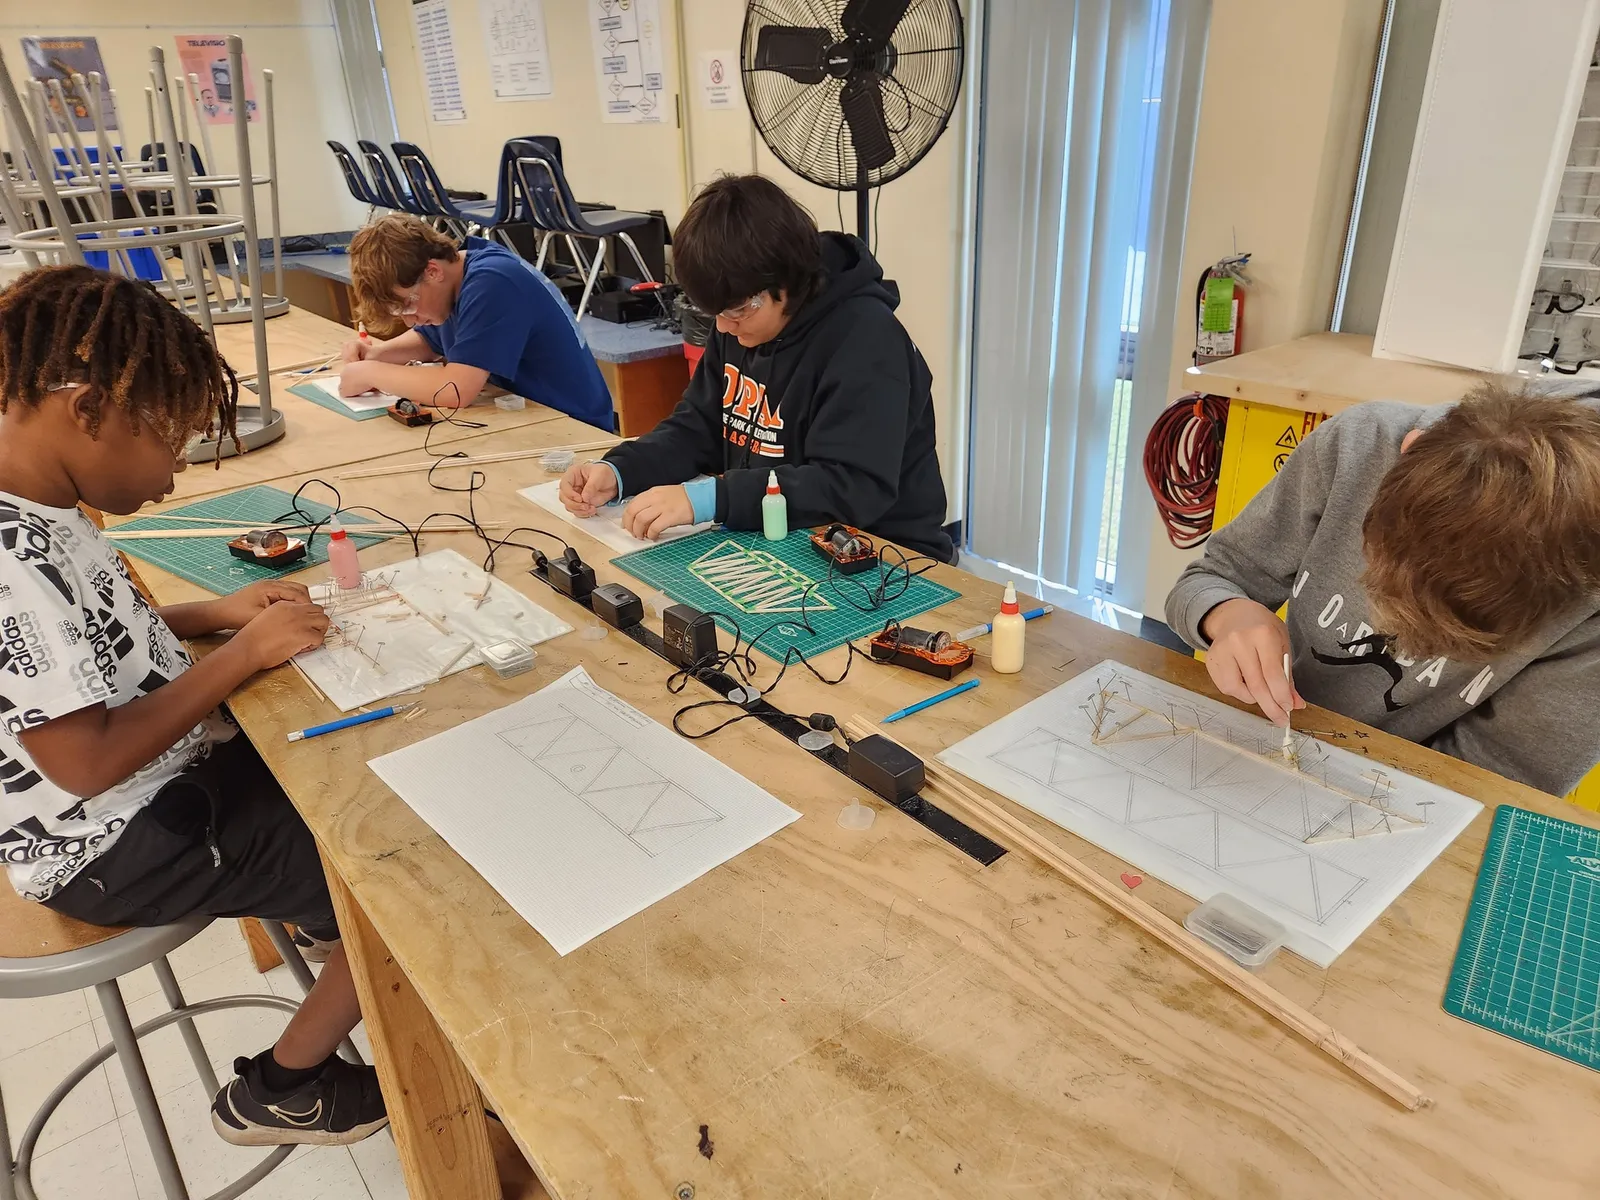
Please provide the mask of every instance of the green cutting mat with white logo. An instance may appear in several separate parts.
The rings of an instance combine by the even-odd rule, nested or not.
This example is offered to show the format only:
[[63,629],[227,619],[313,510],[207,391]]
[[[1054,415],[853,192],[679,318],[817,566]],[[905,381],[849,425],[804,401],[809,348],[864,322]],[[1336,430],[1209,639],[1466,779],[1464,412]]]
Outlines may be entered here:
[[[828,579],[828,562],[812,547],[808,531],[793,531],[782,542],[769,542],[760,534],[711,530],[615,558],[615,565],[678,602],[718,615],[718,624],[731,633],[735,619],[745,639],[761,637],[757,649],[780,661],[792,646],[810,657],[880,630],[890,618],[911,625],[911,618],[959,597],[956,591],[921,576],[907,577],[897,566]],[[874,609],[871,601],[885,578],[884,603]],[[912,559],[912,571],[927,566],[928,559]]]
[[1510,806],[1497,810],[1443,1004],[1451,1014],[1590,1068],[1600,1069],[1600,831]]
[[[218,535],[153,539],[110,539],[118,549],[219,595],[227,595],[260,580],[278,578],[327,562],[325,528],[310,543],[305,558],[280,570],[235,558],[226,547],[231,536]],[[282,520],[296,520],[293,494],[267,485],[258,485],[191,503],[162,514],[142,517],[117,525],[107,532],[162,530],[176,531],[207,527],[192,521],[177,521],[171,517],[200,517],[215,521],[218,528],[265,525]],[[301,498],[297,507],[308,519],[321,520],[333,514],[331,507]],[[352,535],[350,539],[360,550],[384,540],[388,535]],[[352,530],[371,518],[346,515],[340,521]],[[304,541],[306,530],[287,531]]]

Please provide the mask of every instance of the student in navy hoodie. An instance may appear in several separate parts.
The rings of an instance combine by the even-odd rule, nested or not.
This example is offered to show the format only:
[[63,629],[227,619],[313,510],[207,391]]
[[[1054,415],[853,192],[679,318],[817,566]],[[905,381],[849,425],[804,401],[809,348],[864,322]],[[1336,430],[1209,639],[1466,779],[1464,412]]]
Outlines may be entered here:
[[673,235],[676,278],[696,305],[716,314],[716,330],[677,410],[651,433],[612,449],[602,460],[574,465],[563,478],[560,495],[568,510],[585,517],[611,502],[625,499],[624,526],[636,536],[653,539],[672,526],[714,520],[736,530],[758,530],[769,471],[775,470],[793,528],[842,521],[945,562],[953,559],[953,543],[945,531],[946,499],[936,454],[930,371],[894,312],[900,295],[862,241],[850,235],[819,231],[809,214],[773,181],[757,175],[719,177],[696,197]]

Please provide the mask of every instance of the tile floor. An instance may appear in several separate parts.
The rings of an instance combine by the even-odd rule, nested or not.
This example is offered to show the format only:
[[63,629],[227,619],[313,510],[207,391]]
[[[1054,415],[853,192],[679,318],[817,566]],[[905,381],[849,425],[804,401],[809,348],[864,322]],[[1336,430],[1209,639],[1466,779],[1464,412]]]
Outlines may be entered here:
[[[119,1064],[114,1057],[86,1078],[52,1117],[39,1143],[32,1176],[40,1200],[165,1200]],[[39,1103],[70,1068],[110,1040],[93,990],[34,1000],[0,1000],[0,1089],[14,1147]],[[267,1151],[231,1147],[216,1136],[209,1122],[210,1096],[195,1077],[193,1065],[176,1027],[169,1027],[141,1040],[145,1060],[191,1194],[203,1197],[249,1169]],[[252,1200],[402,1200],[406,1194],[392,1138],[384,1131],[353,1147],[302,1147],[246,1195]],[[187,1001],[265,992],[299,1000],[300,990],[284,966],[262,976],[255,971],[235,920],[219,920],[169,957]],[[196,1018],[220,1081],[229,1077],[234,1056],[255,1053],[273,1041],[288,1015],[272,1009],[242,1009]],[[146,967],[120,982],[135,1025],[167,1009],[152,970]],[[367,1043],[359,1028],[353,1040],[370,1063]]]

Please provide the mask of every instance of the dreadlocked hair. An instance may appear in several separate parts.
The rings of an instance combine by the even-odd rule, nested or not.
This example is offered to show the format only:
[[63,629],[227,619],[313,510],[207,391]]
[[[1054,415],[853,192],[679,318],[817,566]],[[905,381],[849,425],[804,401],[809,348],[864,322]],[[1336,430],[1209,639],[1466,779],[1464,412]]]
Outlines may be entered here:
[[37,409],[52,389],[64,384],[86,384],[92,434],[97,435],[107,399],[133,418],[136,432],[141,417],[178,456],[197,432],[211,436],[219,427],[242,453],[237,433],[238,378],[193,321],[169,303],[148,283],[78,265],[43,267],[27,272],[0,294],[0,415],[18,404]]

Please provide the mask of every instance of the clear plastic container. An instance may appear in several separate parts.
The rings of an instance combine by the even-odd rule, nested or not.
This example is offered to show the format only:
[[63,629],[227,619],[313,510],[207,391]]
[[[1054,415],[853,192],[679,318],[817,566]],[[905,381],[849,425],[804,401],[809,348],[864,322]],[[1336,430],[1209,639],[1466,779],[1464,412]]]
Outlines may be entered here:
[[526,406],[526,401],[524,397],[509,394],[495,397],[494,403],[497,408],[503,411],[522,411]]
[[1191,911],[1184,921],[1185,928],[1241,965],[1254,970],[1266,964],[1283,946],[1288,932],[1284,926],[1245,902],[1227,894],[1218,894]]
[[569,450],[555,450],[545,453],[539,460],[540,465],[546,472],[557,473],[563,473],[570,467],[575,460],[575,453]]
[[492,668],[501,679],[510,678],[528,671],[533,665],[537,653],[526,643],[513,638],[480,648],[480,655],[483,661]]

